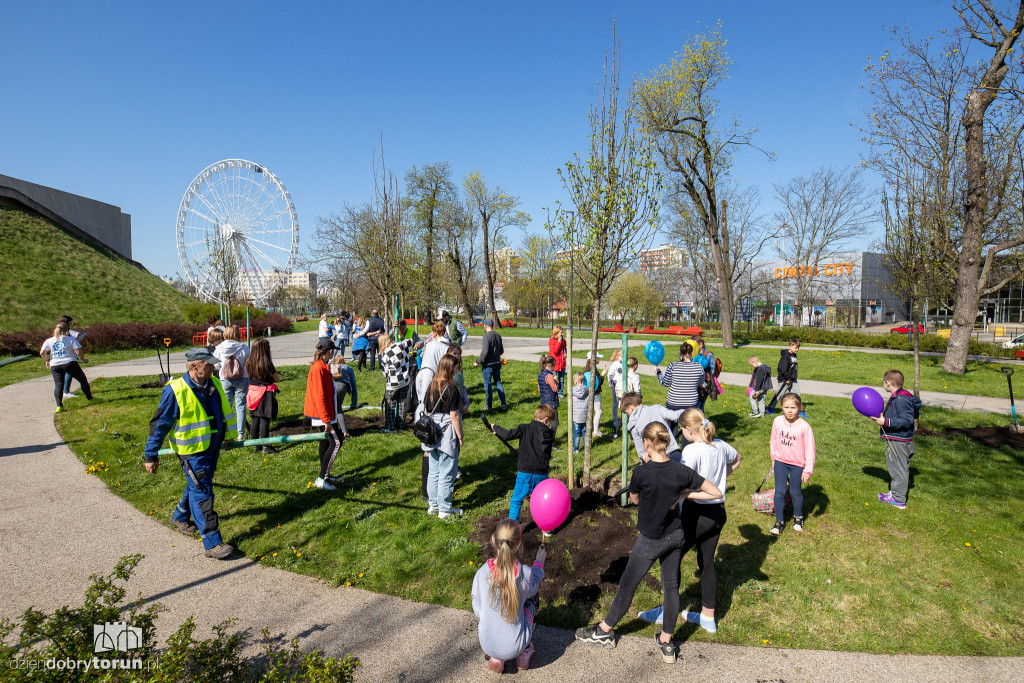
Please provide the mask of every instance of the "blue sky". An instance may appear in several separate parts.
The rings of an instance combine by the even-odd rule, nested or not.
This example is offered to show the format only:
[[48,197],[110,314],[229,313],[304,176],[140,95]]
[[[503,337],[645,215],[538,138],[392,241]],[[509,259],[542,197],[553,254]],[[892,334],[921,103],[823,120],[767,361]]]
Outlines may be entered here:
[[454,3],[347,2],[7,3],[0,61],[5,70],[0,111],[0,172],[117,205],[133,216],[133,256],[158,275],[180,271],[174,237],[177,207],[192,178],[207,165],[224,158],[245,158],[267,166],[285,182],[297,207],[301,235],[310,235],[316,217],[371,197],[372,158],[383,134],[387,165],[401,176],[408,167],[449,159],[457,177],[479,168],[488,182],[520,196],[537,232],[543,230],[544,208],[563,196],[555,169],[586,144],[587,113],[610,41],[612,18],[616,14],[624,74],[644,74],[670,59],[692,33],[720,20],[734,64],[721,101],[746,124],[759,127],[758,143],[778,156],[772,164],[750,151],[736,158],[736,172],[762,192],[764,211],[772,212],[771,185],[826,165],[856,165],[864,149],[855,123],[867,105],[862,68],[889,44],[885,26],[908,23],[917,34],[957,25],[948,2],[911,1],[694,3],[676,2]]

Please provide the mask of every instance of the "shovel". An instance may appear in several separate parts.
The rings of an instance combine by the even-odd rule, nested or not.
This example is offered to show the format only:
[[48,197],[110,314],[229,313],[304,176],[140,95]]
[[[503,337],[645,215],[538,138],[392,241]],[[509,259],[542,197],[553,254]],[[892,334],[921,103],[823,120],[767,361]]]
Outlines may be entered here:
[[1016,416],[1014,397],[1012,386],[1012,376],[1014,372],[1013,368],[1003,367],[999,370],[1007,377],[1011,406],[1011,411],[1014,424],[1010,431],[1017,433],[1021,432],[1021,428],[1018,423]]

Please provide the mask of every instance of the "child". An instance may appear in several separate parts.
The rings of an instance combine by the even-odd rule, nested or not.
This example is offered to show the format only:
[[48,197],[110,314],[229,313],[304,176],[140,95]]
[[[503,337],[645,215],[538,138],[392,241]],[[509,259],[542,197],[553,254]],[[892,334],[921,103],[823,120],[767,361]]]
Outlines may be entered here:
[[775,407],[778,400],[787,393],[794,393],[799,395],[797,354],[801,343],[795,339],[789,339],[788,348],[780,352],[780,359],[777,369],[777,378],[780,386],[767,409],[767,413],[774,413]]
[[478,635],[482,649],[488,658],[487,668],[499,674],[503,672],[505,660],[515,659],[519,669],[528,669],[535,650],[532,641],[534,619],[539,609],[538,588],[544,574],[543,567],[547,552],[542,544],[531,567],[523,566],[516,557],[522,542],[522,531],[519,523],[511,519],[503,519],[498,522],[490,539],[495,556],[482,565],[474,577],[472,593],[473,610],[479,620]]
[[788,392],[780,401],[783,414],[774,420],[770,440],[770,451],[774,467],[775,491],[774,499],[776,522],[769,532],[778,536],[784,528],[783,513],[787,483],[792,498],[794,517],[793,531],[801,532],[804,526],[802,485],[808,482],[813,471],[815,460],[815,443],[811,426],[800,415],[803,409],[800,395]]
[[618,438],[621,425],[619,406],[622,397],[625,392],[623,386],[623,372],[622,353],[621,349],[616,349],[612,354],[610,361],[603,374],[609,385],[612,391],[613,407],[613,440]]
[[747,392],[751,407],[751,412],[747,417],[758,418],[765,416],[765,396],[772,387],[770,368],[761,362],[757,355],[749,357],[749,363],[753,369]]
[[[555,359],[551,356],[542,356],[540,363],[541,370],[537,378],[539,395],[541,405],[551,406],[556,413],[551,425],[552,434],[557,438],[559,398],[558,393],[558,383],[555,372]],[[555,446],[553,450],[560,450]]]
[[584,373],[578,372],[573,375],[573,381],[574,385],[572,390],[573,410],[573,452],[579,452],[579,448],[580,440],[584,437],[586,425],[586,419],[587,401],[589,394],[589,389],[584,383]]
[[880,436],[885,441],[887,467],[891,480],[890,493],[878,494],[878,501],[892,505],[900,510],[905,510],[909,480],[909,462],[915,452],[913,439],[917,420],[922,403],[920,399],[903,389],[904,377],[898,369],[885,372],[883,379],[883,389],[891,394],[881,417],[870,417],[880,426]]
[[546,405],[541,405],[535,410],[533,422],[521,424],[511,430],[507,430],[497,425],[491,424],[492,432],[506,441],[519,439],[517,471],[516,481],[510,504],[509,518],[518,522],[523,501],[539,483],[547,478],[554,436],[550,425],[556,416],[554,409]]
[[627,361],[627,377],[625,385],[625,393],[634,392],[642,397],[640,382],[640,376],[638,370],[638,359],[635,357],[629,357]]
[[[641,405],[641,397],[638,393],[630,392],[623,396],[621,404],[621,411],[626,414],[626,432],[632,436],[638,456],[642,462],[647,462],[649,458],[645,451],[642,434],[648,425],[656,421],[666,426],[675,424],[685,410],[670,410],[660,405],[650,406]],[[670,432],[669,443],[666,449],[668,459],[678,462],[682,462],[682,455],[674,435]]]
[[[246,402],[251,417],[250,438],[268,438],[270,420],[277,418],[278,408],[276,393],[278,389],[276,383],[281,380],[271,359],[270,344],[266,338],[260,338],[253,341],[250,354],[245,364],[250,383],[247,391]],[[274,447],[266,445],[255,449],[257,453],[269,454],[277,451]]]
[[[723,497],[711,500],[684,501],[682,508],[682,520],[685,540],[682,555],[695,545],[699,551],[697,561],[700,572],[702,593],[702,612],[683,612],[684,618],[691,623],[698,623],[709,633],[716,633],[715,613],[717,582],[714,559],[721,531],[727,519]],[[720,439],[714,438],[715,426],[699,409],[687,409],[680,419],[682,435],[690,443],[682,450],[683,464],[692,469],[707,480],[713,482],[724,495],[727,485],[727,478],[740,464],[742,457],[733,447]],[[641,620],[661,624],[664,609],[659,606],[638,615]]]
[[644,429],[642,436],[650,461],[643,466],[635,468],[628,488],[631,501],[638,506],[637,519],[638,538],[631,552],[614,600],[604,620],[593,626],[578,629],[574,635],[578,641],[614,648],[616,644],[613,628],[626,613],[632,601],[637,587],[657,559],[661,561],[661,578],[664,594],[664,629],[654,637],[666,663],[676,662],[676,648],[671,639],[678,618],[680,566],[684,536],[679,516],[675,508],[683,500],[709,500],[723,497],[721,491],[710,480],[706,480],[689,467],[668,459],[665,452],[671,436],[664,424],[653,422]]
[[[602,389],[602,378],[598,370],[598,360],[594,360],[588,359],[585,366],[584,377],[585,385],[590,389],[593,380],[594,392],[594,411],[593,438],[600,438],[603,434],[599,431],[599,427],[602,415],[602,403],[601,399]],[[591,381],[592,368],[594,377]]]

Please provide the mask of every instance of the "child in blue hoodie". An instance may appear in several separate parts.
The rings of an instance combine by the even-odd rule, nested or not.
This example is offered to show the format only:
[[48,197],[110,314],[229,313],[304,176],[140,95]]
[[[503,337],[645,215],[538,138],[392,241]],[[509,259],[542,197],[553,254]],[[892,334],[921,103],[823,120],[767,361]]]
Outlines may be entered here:
[[881,427],[880,434],[886,445],[886,455],[887,467],[891,480],[890,492],[878,495],[878,501],[892,505],[900,510],[905,510],[909,480],[909,463],[915,451],[913,439],[917,420],[922,403],[919,399],[903,388],[904,376],[898,369],[885,372],[883,379],[883,389],[891,394],[881,416],[868,418],[876,422]]

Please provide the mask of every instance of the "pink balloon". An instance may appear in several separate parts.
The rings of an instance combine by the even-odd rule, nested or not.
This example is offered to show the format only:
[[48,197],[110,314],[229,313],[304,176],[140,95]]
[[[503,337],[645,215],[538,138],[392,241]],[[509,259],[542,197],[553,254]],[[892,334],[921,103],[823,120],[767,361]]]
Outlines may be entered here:
[[539,483],[535,488],[530,497],[530,512],[533,519],[542,531],[549,532],[561,525],[566,519],[570,510],[571,500],[569,493],[565,485],[559,480],[549,478]]

